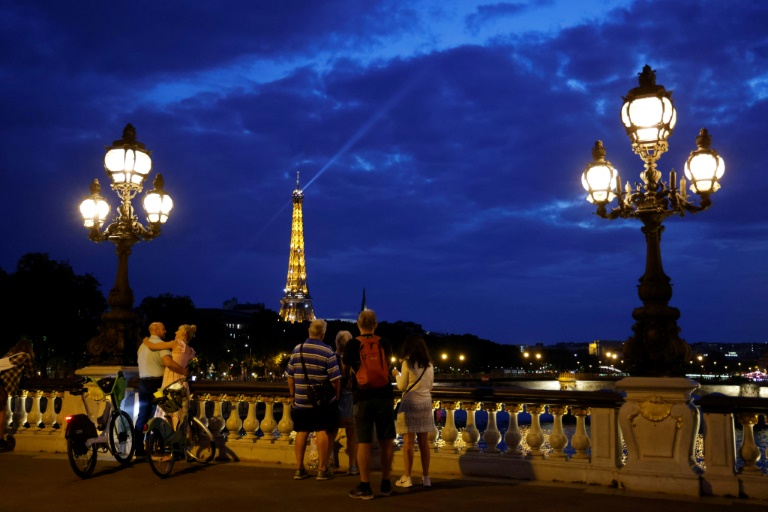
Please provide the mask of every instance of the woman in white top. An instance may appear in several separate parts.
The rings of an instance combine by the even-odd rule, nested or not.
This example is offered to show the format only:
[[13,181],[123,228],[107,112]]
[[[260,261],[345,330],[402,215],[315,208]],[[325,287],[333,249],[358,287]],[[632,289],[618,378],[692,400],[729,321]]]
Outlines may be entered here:
[[429,475],[430,451],[428,441],[428,433],[434,430],[434,421],[431,392],[434,380],[434,371],[425,342],[420,335],[408,335],[401,348],[401,371],[394,369],[391,373],[396,380],[398,389],[404,392],[396,420],[396,432],[403,435],[403,456],[405,473],[395,484],[401,487],[412,487],[411,473],[414,457],[414,441],[418,440],[422,468],[423,484],[426,487],[432,486]]

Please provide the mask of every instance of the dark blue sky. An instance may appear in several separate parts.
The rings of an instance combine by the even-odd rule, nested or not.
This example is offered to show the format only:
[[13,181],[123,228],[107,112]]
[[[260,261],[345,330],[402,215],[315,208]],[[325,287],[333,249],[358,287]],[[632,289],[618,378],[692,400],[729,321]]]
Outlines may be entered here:
[[77,210],[93,178],[100,178],[114,213],[117,201],[103,169],[104,146],[120,138],[125,123],[134,123],[140,141],[153,151],[154,172],[161,172],[176,205],[160,239],[134,246],[129,275],[137,299],[166,292],[190,296],[198,307],[217,307],[232,297],[278,309],[287,271],[291,196],[298,169],[306,186],[304,207],[309,288],[318,317],[352,317],[359,308],[363,286],[381,320],[409,320],[435,332],[472,333],[497,342],[527,344],[629,337],[638,279],[644,271],[644,241],[638,221],[598,219],[579,182],[594,142],[601,138],[623,181],[637,181],[644,165],[632,151],[619,118],[622,96],[637,85],[637,74],[647,62],[657,71],[658,82],[671,89],[680,120],[659,165],[665,180],[671,167],[681,172],[700,127],[708,128],[727,169],[710,211],[668,221],[662,244],[665,269],[675,286],[671,305],[681,308],[681,335],[688,341],[765,341],[768,324],[768,218],[763,203],[768,187],[766,127],[768,108],[768,3],[759,0],[579,1],[561,0],[497,3],[463,0],[328,2],[57,2],[11,1],[0,5],[0,170],[2,178],[0,267],[11,272],[24,252],[42,251],[98,278],[106,295],[114,282],[116,259],[113,245],[91,243]]

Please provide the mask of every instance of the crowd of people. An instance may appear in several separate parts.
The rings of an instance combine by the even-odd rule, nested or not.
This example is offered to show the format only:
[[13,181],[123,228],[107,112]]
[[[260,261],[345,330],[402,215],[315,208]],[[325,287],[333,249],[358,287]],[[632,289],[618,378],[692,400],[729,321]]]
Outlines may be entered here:
[[[327,324],[322,319],[310,322],[308,339],[295,346],[287,365],[286,374],[291,400],[291,414],[294,422],[296,467],[294,479],[301,480],[311,477],[304,462],[310,436],[313,432],[318,456],[316,480],[328,480],[336,476],[332,464],[338,467],[338,457],[332,457],[339,429],[345,429],[348,461],[347,475],[359,476],[359,484],[348,493],[351,498],[373,499],[371,483],[371,457],[374,438],[378,441],[381,472],[380,495],[387,496],[392,493],[391,472],[395,438],[400,433],[403,437],[404,474],[395,482],[398,487],[414,486],[412,474],[415,446],[418,442],[422,471],[422,486],[431,487],[429,472],[430,456],[428,434],[434,430],[431,393],[434,379],[434,370],[425,341],[420,335],[409,335],[402,344],[399,356],[400,368],[392,367],[393,355],[391,342],[376,335],[377,319],[374,310],[363,310],[356,321],[360,334],[356,338],[348,331],[340,331],[335,338],[335,349],[325,343]],[[196,332],[195,325],[180,325],[172,341],[165,342],[166,328],[160,321],[149,325],[149,336],[143,340],[137,351],[139,378],[138,398],[139,406],[135,427],[137,440],[143,440],[145,426],[152,416],[165,414],[158,407],[155,413],[152,400],[156,391],[188,375],[187,364],[196,354],[190,343]],[[17,394],[20,378],[33,375],[34,353],[31,342],[23,338],[0,359],[0,404],[6,403],[8,397]],[[0,407],[0,451],[7,450],[5,407]],[[402,394],[397,411],[393,408],[395,396],[393,382]],[[137,442],[136,457],[146,457],[143,442]],[[168,419],[174,424],[178,421],[172,415]]]
[[[339,428],[344,428],[347,435],[348,475],[359,475],[359,484],[348,493],[351,498],[370,499],[374,497],[371,482],[371,457],[374,435],[378,442],[382,477],[379,494],[386,497],[392,493],[391,472],[395,437],[403,434],[404,473],[395,484],[401,487],[413,487],[412,471],[416,441],[419,447],[422,470],[422,486],[431,487],[429,472],[430,454],[427,435],[434,430],[431,393],[434,379],[434,370],[424,339],[418,335],[410,335],[404,340],[399,357],[402,367],[390,369],[392,347],[389,341],[376,335],[377,319],[374,310],[363,310],[356,321],[361,335],[354,337],[347,331],[340,331],[335,338],[336,351],[323,342],[328,324],[322,320],[311,321],[308,339],[296,346],[291,355],[286,369],[296,436],[296,470],[293,479],[300,480],[311,477],[303,462],[310,433],[315,432],[318,457],[317,481],[334,478],[334,472],[330,467],[330,457]],[[393,408],[395,398],[393,379],[402,395],[397,412]],[[317,397],[325,385],[327,397]]]

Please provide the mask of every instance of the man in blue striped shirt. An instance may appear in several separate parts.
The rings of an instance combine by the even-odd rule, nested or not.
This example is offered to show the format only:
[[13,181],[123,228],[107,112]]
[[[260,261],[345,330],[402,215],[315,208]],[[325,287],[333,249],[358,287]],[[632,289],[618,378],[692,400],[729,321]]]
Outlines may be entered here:
[[[329,467],[330,452],[335,442],[339,421],[338,399],[340,391],[341,375],[335,353],[332,348],[323,342],[327,327],[326,321],[314,319],[309,326],[309,339],[295,347],[287,366],[286,373],[292,401],[292,408],[291,412],[294,423],[294,429],[297,433],[295,439],[296,471],[293,479],[299,480],[310,477],[304,466],[304,458],[309,432],[316,432],[316,442],[318,453],[318,480],[326,480],[334,477],[334,473]],[[314,407],[307,397],[307,385],[321,383],[327,379],[331,382],[335,391],[335,397],[330,403]]]

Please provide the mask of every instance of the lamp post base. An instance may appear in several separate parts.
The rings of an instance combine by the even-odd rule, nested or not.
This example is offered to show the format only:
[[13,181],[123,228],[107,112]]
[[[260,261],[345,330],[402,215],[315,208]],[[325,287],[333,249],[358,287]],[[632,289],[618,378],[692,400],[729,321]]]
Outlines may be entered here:
[[699,416],[690,394],[700,386],[697,382],[681,377],[629,377],[617,382],[616,387],[626,392],[626,399],[619,412],[619,422],[628,453],[627,463],[620,471],[620,484],[624,489],[645,492],[659,492],[659,485],[664,484],[666,492],[700,495],[700,469],[695,460],[695,443],[699,428]]
[[140,340],[140,332],[138,320],[135,312],[117,309],[106,312],[102,317],[103,324],[99,328],[98,334],[88,341],[87,346],[89,356],[88,365],[114,365],[135,364],[137,347]]

